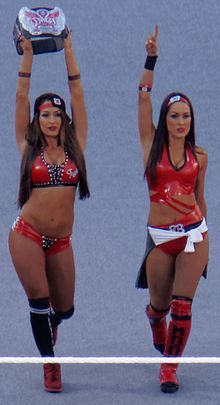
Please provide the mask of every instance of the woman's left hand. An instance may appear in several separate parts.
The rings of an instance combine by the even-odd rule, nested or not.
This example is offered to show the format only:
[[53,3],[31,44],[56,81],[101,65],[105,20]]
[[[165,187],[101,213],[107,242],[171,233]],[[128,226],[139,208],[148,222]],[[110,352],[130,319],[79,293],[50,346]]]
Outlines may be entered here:
[[145,43],[145,47],[148,55],[151,56],[157,56],[158,54],[158,41],[157,41],[159,29],[157,23],[155,27],[155,32],[150,36],[147,39]]

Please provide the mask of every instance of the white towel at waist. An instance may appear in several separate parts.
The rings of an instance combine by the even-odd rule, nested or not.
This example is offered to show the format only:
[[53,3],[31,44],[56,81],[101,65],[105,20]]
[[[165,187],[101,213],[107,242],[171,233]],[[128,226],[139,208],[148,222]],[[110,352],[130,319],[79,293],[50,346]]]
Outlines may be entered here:
[[198,227],[197,227],[188,231],[177,232],[175,231],[162,229],[160,228],[156,228],[149,226],[148,227],[149,232],[156,246],[157,246],[164,243],[187,236],[187,241],[185,247],[184,252],[193,252],[195,251],[194,244],[195,243],[201,242],[203,240],[202,233],[206,232],[208,230],[205,219],[204,217],[201,223]]

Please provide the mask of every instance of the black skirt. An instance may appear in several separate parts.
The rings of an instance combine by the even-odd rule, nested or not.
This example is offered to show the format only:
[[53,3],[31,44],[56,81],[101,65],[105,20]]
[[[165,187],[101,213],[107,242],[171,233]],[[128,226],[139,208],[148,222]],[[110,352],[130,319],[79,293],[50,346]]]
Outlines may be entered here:
[[144,289],[148,288],[146,272],[146,260],[148,255],[155,246],[155,244],[149,233],[149,231],[147,231],[147,237],[145,253],[144,254],[141,265],[139,269],[138,274],[136,280],[135,287]]
[[[136,280],[135,287],[139,289],[146,289],[148,288],[146,270],[146,260],[149,254],[154,247],[156,247],[156,246],[148,231],[147,232],[147,237],[145,253],[144,254],[141,265],[139,269],[138,274]],[[205,278],[207,278],[207,265],[206,265],[203,272],[202,276]]]

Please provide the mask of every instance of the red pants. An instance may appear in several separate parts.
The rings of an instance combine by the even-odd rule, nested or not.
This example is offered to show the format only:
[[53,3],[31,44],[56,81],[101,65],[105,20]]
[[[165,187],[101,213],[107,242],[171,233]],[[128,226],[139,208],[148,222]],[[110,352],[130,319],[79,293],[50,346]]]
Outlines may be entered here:
[[19,216],[15,221],[12,227],[12,230],[17,232],[26,237],[37,243],[45,252],[46,255],[52,255],[62,251],[66,249],[68,249],[71,244],[71,236],[69,236],[62,238],[55,238],[44,235],[39,234],[30,224],[24,221],[22,217]]

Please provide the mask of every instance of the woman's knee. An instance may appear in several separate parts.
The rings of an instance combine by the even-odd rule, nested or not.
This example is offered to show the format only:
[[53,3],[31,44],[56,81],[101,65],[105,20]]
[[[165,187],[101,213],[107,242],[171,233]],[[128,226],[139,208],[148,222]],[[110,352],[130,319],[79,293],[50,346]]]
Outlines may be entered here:
[[53,308],[53,310],[57,317],[61,319],[59,320],[66,320],[72,317],[74,313],[75,310],[74,305],[72,306],[67,310],[65,311],[60,311]]

